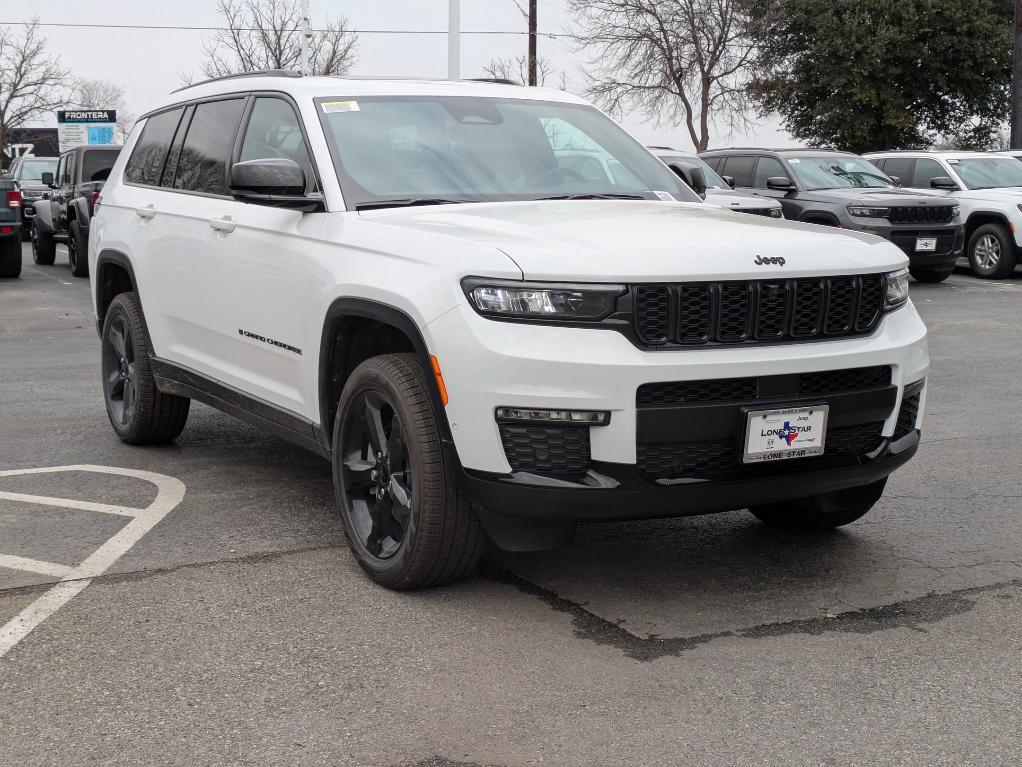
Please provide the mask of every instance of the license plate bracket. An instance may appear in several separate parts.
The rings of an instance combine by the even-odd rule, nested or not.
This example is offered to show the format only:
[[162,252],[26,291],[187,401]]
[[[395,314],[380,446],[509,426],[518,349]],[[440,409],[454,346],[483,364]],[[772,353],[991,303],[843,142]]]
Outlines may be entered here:
[[916,237],[915,250],[918,252],[932,252],[936,251],[937,241],[937,237]]
[[746,409],[745,435],[742,462],[748,464],[817,456],[824,454],[829,405],[809,405],[805,406],[773,409]]

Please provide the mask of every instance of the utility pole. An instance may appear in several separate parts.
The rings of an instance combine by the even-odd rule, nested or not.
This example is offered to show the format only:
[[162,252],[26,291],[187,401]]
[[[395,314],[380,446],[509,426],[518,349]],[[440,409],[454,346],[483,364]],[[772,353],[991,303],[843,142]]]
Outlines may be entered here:
[[[533,86],[537,86],[537,10],[538,0],[529,0],[529,12],[528,67],[528,85]],[[1016,0],[1021,6],[1022,0]]]
[[449,0],[448,58],[448,80],[460,80],[460,0]]
[[1014,22],[1015,21],[1013,59],[1012,100],[1010,142],[1010,148],[1022,148],[1022,0],[1016,0]]
[[310,0],[302,0],[301,7],[302,18],[301,19],[301,72],[303,76],[312,76],[311,52],[312,32],[311,21]]

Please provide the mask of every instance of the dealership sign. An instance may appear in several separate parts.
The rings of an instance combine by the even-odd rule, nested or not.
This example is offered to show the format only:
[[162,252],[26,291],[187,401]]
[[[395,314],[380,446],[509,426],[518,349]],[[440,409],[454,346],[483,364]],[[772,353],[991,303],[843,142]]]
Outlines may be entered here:
[[57,114],[59,141],[59,150],[63,152],[74,147],[84,145],[109,145],[115,143],[116,125],[116,110],[59,110]]

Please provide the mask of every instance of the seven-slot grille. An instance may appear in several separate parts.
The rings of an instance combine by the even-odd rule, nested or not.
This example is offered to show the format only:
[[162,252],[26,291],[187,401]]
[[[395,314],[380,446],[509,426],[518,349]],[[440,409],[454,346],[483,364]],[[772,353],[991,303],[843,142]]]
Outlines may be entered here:
[[774,342],[843,337],[867,334],[875,328],[882,314],[884,297],[884,275],[873,275],[716,282],[693,282],[677,284],[642,285],[634,287],[634,327],[639,340],[647,346],[681,345],[686,346],[713,343]]
[[949,223],[953,216],[952,206],[894,206],[889,209],[888,220],[892,223],[902,224],[907,223]]

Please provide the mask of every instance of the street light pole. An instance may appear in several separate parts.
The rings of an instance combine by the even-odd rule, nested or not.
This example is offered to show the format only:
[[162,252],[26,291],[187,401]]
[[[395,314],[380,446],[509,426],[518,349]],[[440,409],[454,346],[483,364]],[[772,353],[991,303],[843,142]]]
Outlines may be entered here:
[[310,0],[302,0],[301,7],[301,72],[303,76],[312,76],[311,51],[312,32],[311,23]]
[[538,84],[537,67],[537,0],[529,0],[529,12],[528,67],[528,85],[535,86]]
[[448,58],[448,80],[460,80],[460,0],[449,0]]

